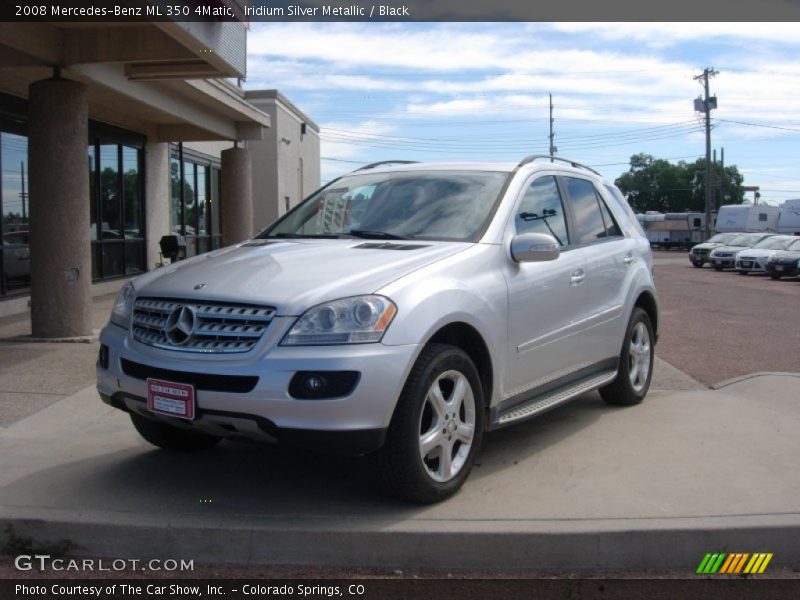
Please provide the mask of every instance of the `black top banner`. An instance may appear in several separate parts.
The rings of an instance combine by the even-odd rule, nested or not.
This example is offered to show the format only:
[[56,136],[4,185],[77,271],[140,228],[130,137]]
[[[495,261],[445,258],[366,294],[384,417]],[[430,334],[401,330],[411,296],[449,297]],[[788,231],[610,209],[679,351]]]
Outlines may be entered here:
[[627,22],[653,21],[670,22],[741,22],[800,21],[800,0],[675,0],[657,2],[636,0],[383,0],[376,2],[357,0],[341,1],[337,0],[3,0],[0,4],[0,22],[57,21],[105,21],[110,22],[173,21],[239,21],[245,25],[250,22],[374,21],[379,22],[504,22],[523,21],[534,22],[551,21],[592,22],[622,21]]

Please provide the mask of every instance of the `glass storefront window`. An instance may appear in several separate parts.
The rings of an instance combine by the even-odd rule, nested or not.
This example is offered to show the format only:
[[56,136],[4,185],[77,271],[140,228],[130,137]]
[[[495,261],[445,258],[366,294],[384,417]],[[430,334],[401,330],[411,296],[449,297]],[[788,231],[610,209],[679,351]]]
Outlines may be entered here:
[[207,235],[207,175],[206,177],[207,170],[206,166],[198,165],[196,173],[197,175],[197,196],[198,218],[198,235],[203,236]]
[[100,239],[107,240],[114,240],[123,238],[120,208],[119,185],[119,161],[117,145],[100,145],[100,154]]
[[[94,229],[92,259],[93,280],[138,273],[145,271],[144,232],[144,208],[142,182],[142,153],[141,149],[104,140],[89,147],[90,166],[89,173],[91,194],[92,207],[91,214],[98,215],[93,221]],[[99,170],[93,171],[90,159],[95,156],[99,156]]]
[[181,173],[180,162],[177,157],[171,157],[170,162],[170,187],[171,191],[170,202],[170,231],[175,234],[181,234],[182,230],[182,210],[181,193]]
[[28,291],[30,283],[29,218],[30,200],[28,190],[28,178],[27,137],[3,131],[0,135],[0,161],[2,165],[0,205],[2,217],[2,244],[0,251],[2,281],[0,281],[0,293],[11,293]]
[[124,238],[129,239],[143,238],[142,223],[142,198],[140,192],[140,181],[139,150],[129,147],[122,147],[122,172],[124,227]]
[[201,164],[202,157],[195,159],[191,152],[184,153],[181,143],[172,147],[170,163],[171,204],[170,221],[172,232],[186,237],[186,256],[188,257],[220,247],[221,243],[219,197],[219,168],[207,163]]

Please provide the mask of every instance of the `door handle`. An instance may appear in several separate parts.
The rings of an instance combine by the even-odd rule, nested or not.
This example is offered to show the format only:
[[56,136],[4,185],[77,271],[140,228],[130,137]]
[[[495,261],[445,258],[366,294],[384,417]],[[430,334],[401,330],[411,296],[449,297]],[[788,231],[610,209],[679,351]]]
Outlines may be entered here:
[[570,281],[572,285],[577,285],[581,283],[585,278],[585,272],[583,269],[579,269],[574,271],[570,277]]
[[626,254],[623,260],[625,265],[629,265],[633,263],[634,261],[634,257],[632,253],[627,253],[629,254]]

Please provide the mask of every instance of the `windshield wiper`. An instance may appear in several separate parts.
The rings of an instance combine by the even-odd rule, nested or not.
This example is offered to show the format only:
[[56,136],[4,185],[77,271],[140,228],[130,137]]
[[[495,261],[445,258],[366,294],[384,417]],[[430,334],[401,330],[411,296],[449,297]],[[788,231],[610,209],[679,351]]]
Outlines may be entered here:
[[410,237],[398,235],[383,231],[354,229],[349,231],[348,234],[356,237],[370,239],[386,239],[401,240],[414,239]]

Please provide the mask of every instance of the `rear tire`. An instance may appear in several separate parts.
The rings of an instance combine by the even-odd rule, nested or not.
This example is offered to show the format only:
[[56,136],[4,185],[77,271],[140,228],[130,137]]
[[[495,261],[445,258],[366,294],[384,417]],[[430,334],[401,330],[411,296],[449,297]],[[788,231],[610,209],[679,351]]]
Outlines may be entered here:
[[648,313],[637,306],[631,316],[620,356],[618,374],[613,382],[599,389],[602,399],[608,404],[627,406],[638,404],[643,400],[647,393],[652,377],[654,358],[654,336],[653,329]]
[[402,499],[422,504],[439,502],[455,494],[468,477],[480,447],[485,419],[483,393],[479,375],[472,361],[464,351],[454,346],[435,343],[424,348],[407,379],[394,413],[384,445],[375,455],[378,482],[388,493]]
[[190,431],[164,423],[147,418],[135,413],[130,413],[131,420],[138,433],[148,442],[162,449],[175,452],[193,452],[208,449],[220,442],[222,438],[199,432]]

